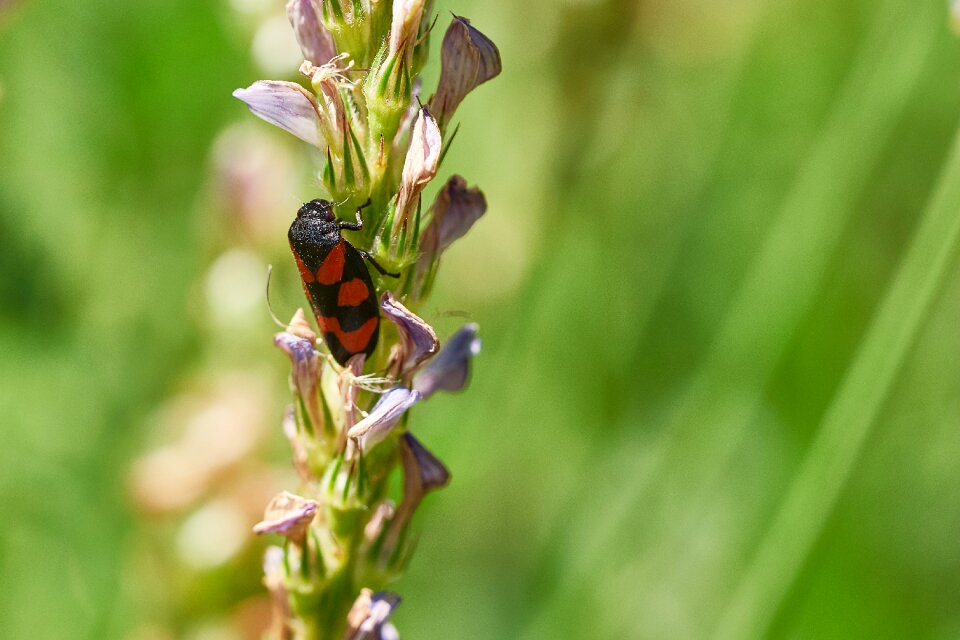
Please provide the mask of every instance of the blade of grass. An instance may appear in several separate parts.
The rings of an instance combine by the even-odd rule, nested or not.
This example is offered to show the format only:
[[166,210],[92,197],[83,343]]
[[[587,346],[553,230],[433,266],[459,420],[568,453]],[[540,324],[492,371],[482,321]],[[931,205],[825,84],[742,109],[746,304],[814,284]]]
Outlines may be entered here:
[[674,504],[689,492],[700,492],[721,471],[754,417],[765,387],[799,322],[808,310],[849,217],[922,69],[938,31],[934,27],[941,13],[932,5],[907,6],[900,0],[883,3],[836,100],[824,128],[779,211],[742,286],[722,322],[703,364],[676,408],[653,452],[640,464],[631,478],[616,477],[616,489],[605,494],[615,497],[596,507],[574,535],[579,550],[566,570],[553,604],[593,572],[602,552],[632,514],[644,513],[648,524],[657,523],[667,504]]
[[912,345],[927,318],[929,310],[950,265],[955,260],[960,242],[960,135],[958,131],[949,161],[942,175],[934,197],[926,211],[905,258],[834,400],[825,416],[817,436],[791,485],[779,510],[743,576],[721,620],[715,636],[718,640],[762,637],[795,579],[806,556],[817,539],[853,469],[868,434]]

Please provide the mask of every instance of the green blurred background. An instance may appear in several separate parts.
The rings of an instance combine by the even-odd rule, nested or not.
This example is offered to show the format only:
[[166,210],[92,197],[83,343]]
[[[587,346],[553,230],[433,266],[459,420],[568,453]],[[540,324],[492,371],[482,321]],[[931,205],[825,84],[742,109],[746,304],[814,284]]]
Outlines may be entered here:
[[[904,256],[938,185],[956,183],[946,161],[960,114],[960,52],[944,0],[674,0],[533,2],[443,0],[435,8],[467,16],[500,46],[505,72],[470,96],[457,114],[463,126],[444,166],[483,188],[490,206],[487,216],[448,254],[427,317],[447,336],[468,316],[481,324],[484,343],[468,393],[435,398],[415,412],[416,434],[449,465],[455,481],[424,505],[418,554],[397,589],[405,599],[395,618],[404,638],[960,638],[960,277],[953,237],[941,233],[944,277],[921,264],[884,312],[907,333],[870,329],[895,280],[930,252]],[[291,482],[279,421],[286,398],[286,359],[270,345],[273,327],[262,299],[266,263],[275,264],[273,304],[282,317],[303,303],[282,235],[298,202],[318,195],[308,175],[316,163],[296,141],[254,119],[229,92],[258,78],[291,78],[299,60],[279,0],[0,1],[0,504],[0,638],[255,639],[264,621],[258,542],[247,533],[268,495]],[[893,358],[889,379],[871,374],[871,355]],[[867,373],[845,388],[844,375],[858,367]],[[435,65],[426,74],[427,95],[437,76]]]

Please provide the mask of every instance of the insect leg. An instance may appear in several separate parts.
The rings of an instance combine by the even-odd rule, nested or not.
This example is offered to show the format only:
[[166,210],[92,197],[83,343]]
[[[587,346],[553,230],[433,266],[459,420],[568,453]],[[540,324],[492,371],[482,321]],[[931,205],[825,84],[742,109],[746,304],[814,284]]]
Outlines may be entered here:
[[361,215],[362,210],[371,204],[371,199],[368,198],[366,202],[358,207],[356,211],[356,222],[338,221],[338,225],[340,229],[359,230],[363,229],[363,221]]
[[375,260],[372,255],[365,251],[357,248],[357,252],[365,259],[367,260],[383,275],[395,278],[399,278],[400,274],[398,273],[393,273],[386,271],[384,267]]

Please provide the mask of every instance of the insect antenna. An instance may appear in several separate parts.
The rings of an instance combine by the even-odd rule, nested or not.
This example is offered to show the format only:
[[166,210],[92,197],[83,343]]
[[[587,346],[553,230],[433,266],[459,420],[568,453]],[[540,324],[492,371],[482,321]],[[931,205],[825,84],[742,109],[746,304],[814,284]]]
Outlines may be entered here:
[[272,319],[277,325],[283,329],[286,329],[288,325],[279,320],[273,310],[270,298],[270,287],[273,269],[272,264],[268,264],[267,269],[267,275],[265,289],[265,294],[267,309]]

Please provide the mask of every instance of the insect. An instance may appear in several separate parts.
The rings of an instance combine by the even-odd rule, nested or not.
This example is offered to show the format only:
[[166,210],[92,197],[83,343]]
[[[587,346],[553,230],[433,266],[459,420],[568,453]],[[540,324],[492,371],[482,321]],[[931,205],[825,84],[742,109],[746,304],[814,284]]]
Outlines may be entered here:
[[289,242],[298,266],[305,292],[310,302],[325,341],[333,356],[342,366],[354,355],[363,353],[369,356],[375,348],[378,340],[380,316],[377,295],[364,259],[368,260],[381,274],[396,278],[400,275],[387,272],[370,254],[353,246],[342,237],[341,229],[360,230],[364,227],[360,211],[370,204],[370,200],[356,209],[356,223],[335,218],[333,202],[321,199],[315,199],[302,205],[288,232]]

